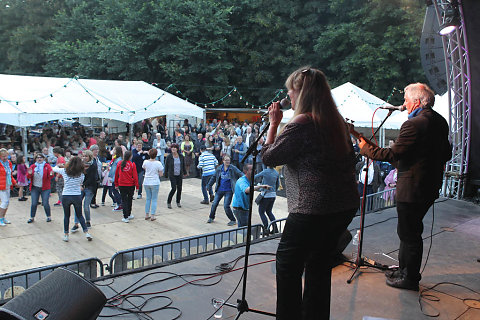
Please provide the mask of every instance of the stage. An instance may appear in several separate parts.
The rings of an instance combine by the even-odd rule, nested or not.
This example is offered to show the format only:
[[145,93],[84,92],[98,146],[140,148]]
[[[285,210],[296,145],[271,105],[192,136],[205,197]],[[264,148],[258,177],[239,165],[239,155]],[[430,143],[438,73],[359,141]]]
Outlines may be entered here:
[[[480,256],[480,207],[469,202],[439,199],[434,208],[434,226],[432,231],[432,207],[425,218],[424,243],[424,264],[430,245],[430,238],[433,242],[429,258],[420,283],[420,292],[396,289],[386,286],[384,273],[372,268],[363,268],[350,285],[346,283],[353,271],[348,262],[333,268],[332,279],[331,319],[431,319],[428,315],[438,315],[437,319],[480,319],[480,263],[476,261]],[[221,298],[235,304],[242,294],[241,278],[244,262],[241,258],[235,266],[231,262],[243,255],[246,247],[242,246],[194,259],[130,274],[112,276],[94,282],[109,298],[124,290],[132,291],[127,287],[150,283],[135,292],[136,296],[124,301],[121,307],[135,310],[133,304],[140,305],[147,299],[153,298],[143,307],[144,311],[156,309],[171,303],[168,307],[153,313],[139,314],[141,319],[174,319],[181,313],[180,319],[207,320],[215,311],[211,303],[212,298]],[[252,244],[248,270],[246,298],[250,308],[274,313],[276,297],[275,276],[275,252],[280,238],[271,238]],[[362,255],[382,264],[397,264],[398,240],[396,233],[396,213],[394,208],[367,215]],[[249,312],[242,314],[241,319],[274,319],[271,317]],[[225,306],[223,312],[223,319],[234,319],[237,309]],[[234,271],[219,276],[218,266],[229,262]],[[101,315],[106,316],[126,312],[122,310],[104,307]],[[136,314],[126,314],[113,318],[124,319],[138,319]],[[358,228],[360,218],[356,217],[350,226],[350,231]],[[352,250],[351,243],[343,252],[350,257]],[[119,304],[118,300],[109,303]]]

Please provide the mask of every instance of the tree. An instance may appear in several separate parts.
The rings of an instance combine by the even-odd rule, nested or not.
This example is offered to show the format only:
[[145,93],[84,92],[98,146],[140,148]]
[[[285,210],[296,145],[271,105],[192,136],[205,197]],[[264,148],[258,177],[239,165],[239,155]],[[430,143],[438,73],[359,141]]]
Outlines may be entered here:
[[[420,64],[419,49],[419,42],[421,30],[421,21],[423,14],[418,1],[410,0],[394,0],[390,1],[372,0],[362,3],[350,0],[343,0],[330,2],[330,12],[329,23],[322,34],[315,41],[315,50],[319,57],[320,65],[325,71],[333,87],[349,81],[382,98],[386,98],[394,87],[400,88],[413,81],[426,81]],[[345,10],[345,6],[349,6],[349,11]]]
[[224,93],[229,81],[229,77],[233,71],[234,66],[228,55],[229,51],[228,39],[231,35],[231,28],[229,21],[232,9],[229,5],[225,5],[224,1],[202,0],[174,0],[159,2],[153,12],[155,22],[147,28],[148,40],[152,47],[151,53],[149,57],[156,77],[161,81],[172,82],[178,84],[194,84],[194,86],[185,86],[184,92],[197,101],[209,102]]
[[102,1],[91,0],[86,2],[80,1],[71,2],[70,7],[65,10],[60,11],[56,18],[57,25],[62,31],[56,34],[54,38],[49,43],[49,59],[46,69],[50,74],[72,75],[77,74],[83,77],[107,79],[139,80],[149,76],[149,70],[143,48],[146,36],[143,31],[150,10],[149,4],[142,1],[123,0],[119,1],[108,0]]
[[281,89],[288,74],[301,66],[310,65],[324,70],[333,87],[349,81],[385,99],[394,87],[401,88],[411,81],[425,81],[419,58],[419,42],[424,3],[419,0],[362,1],[354,0],[238,0],[234,2],[223,0],[181,0],[159,1],[129,0],[1,0],[0,4],[0,40],[7,45],[0,48],[0,72],[45,74],[55,76],[74,76],[103,79],[142,80],[166,85],[173,83],[192,100],[207,103],[221,98],[234,84],[245,98],[241,101],[236,95],[223,101],[224,105],[245,106],[245,99],[256,105],[267,103]]
[[53,22],[53,16],[64,5],[64,1],[56,1],[34,0],[25,1],[17,0],[11,0],[9,1],[2,1],[0,8],[0,39],[1,43],[5,44],[0,50],[0,70],[4,72],[15,73],[42,74],[44,71],[43,67],[46,61],[45,51],[46,43],[54,29]]

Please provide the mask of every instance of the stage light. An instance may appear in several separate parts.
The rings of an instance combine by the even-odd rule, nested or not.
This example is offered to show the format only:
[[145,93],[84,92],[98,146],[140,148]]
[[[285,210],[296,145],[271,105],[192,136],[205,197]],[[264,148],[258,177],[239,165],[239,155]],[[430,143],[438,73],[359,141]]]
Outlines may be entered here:
[[460,20],[458,8],[458,2],[455,0],[451,2],[451,4],[445,9],[444,16],[444,21],[442,25],[440,25],[439,32],[440,35],[443,36],[447,35],[451,33],[457,29],[460,24]]

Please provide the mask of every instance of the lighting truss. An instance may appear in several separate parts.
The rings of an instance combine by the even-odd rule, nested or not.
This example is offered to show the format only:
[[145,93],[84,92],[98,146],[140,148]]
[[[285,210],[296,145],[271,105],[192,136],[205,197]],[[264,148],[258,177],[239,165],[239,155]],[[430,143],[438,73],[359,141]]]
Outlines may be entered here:
[[[458,6],[460,22],[455,31],[442,37],[443,46],[447,73],[447,82],[449,106],[449,117],[450,139],[452,143],[452,159],[447,163],[443,187],[442,190],[444,196],[459,199],[463,198],[467,175],[470,145],[471,123],[471,83],[469,57],[463,12],[461,0],[458,0]],[[439,25],[442,25],[448,17],[446,17],[446,12],[452,8],[452,1],[442,0],[433,1]]]

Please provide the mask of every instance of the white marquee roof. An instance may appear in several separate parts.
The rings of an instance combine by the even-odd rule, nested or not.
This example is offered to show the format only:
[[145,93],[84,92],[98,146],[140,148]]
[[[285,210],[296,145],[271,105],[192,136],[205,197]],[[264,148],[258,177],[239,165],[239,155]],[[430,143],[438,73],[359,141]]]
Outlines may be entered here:
[[195,105],[142,81],[99,80],[22,76],[0,74],[0,123],[4,123],[24,127],[47,121],[75,117],[93,117],[113,119],[129,123],[133,123],[151,117],[166,115],[185,115],[204,118],[204,110]]

